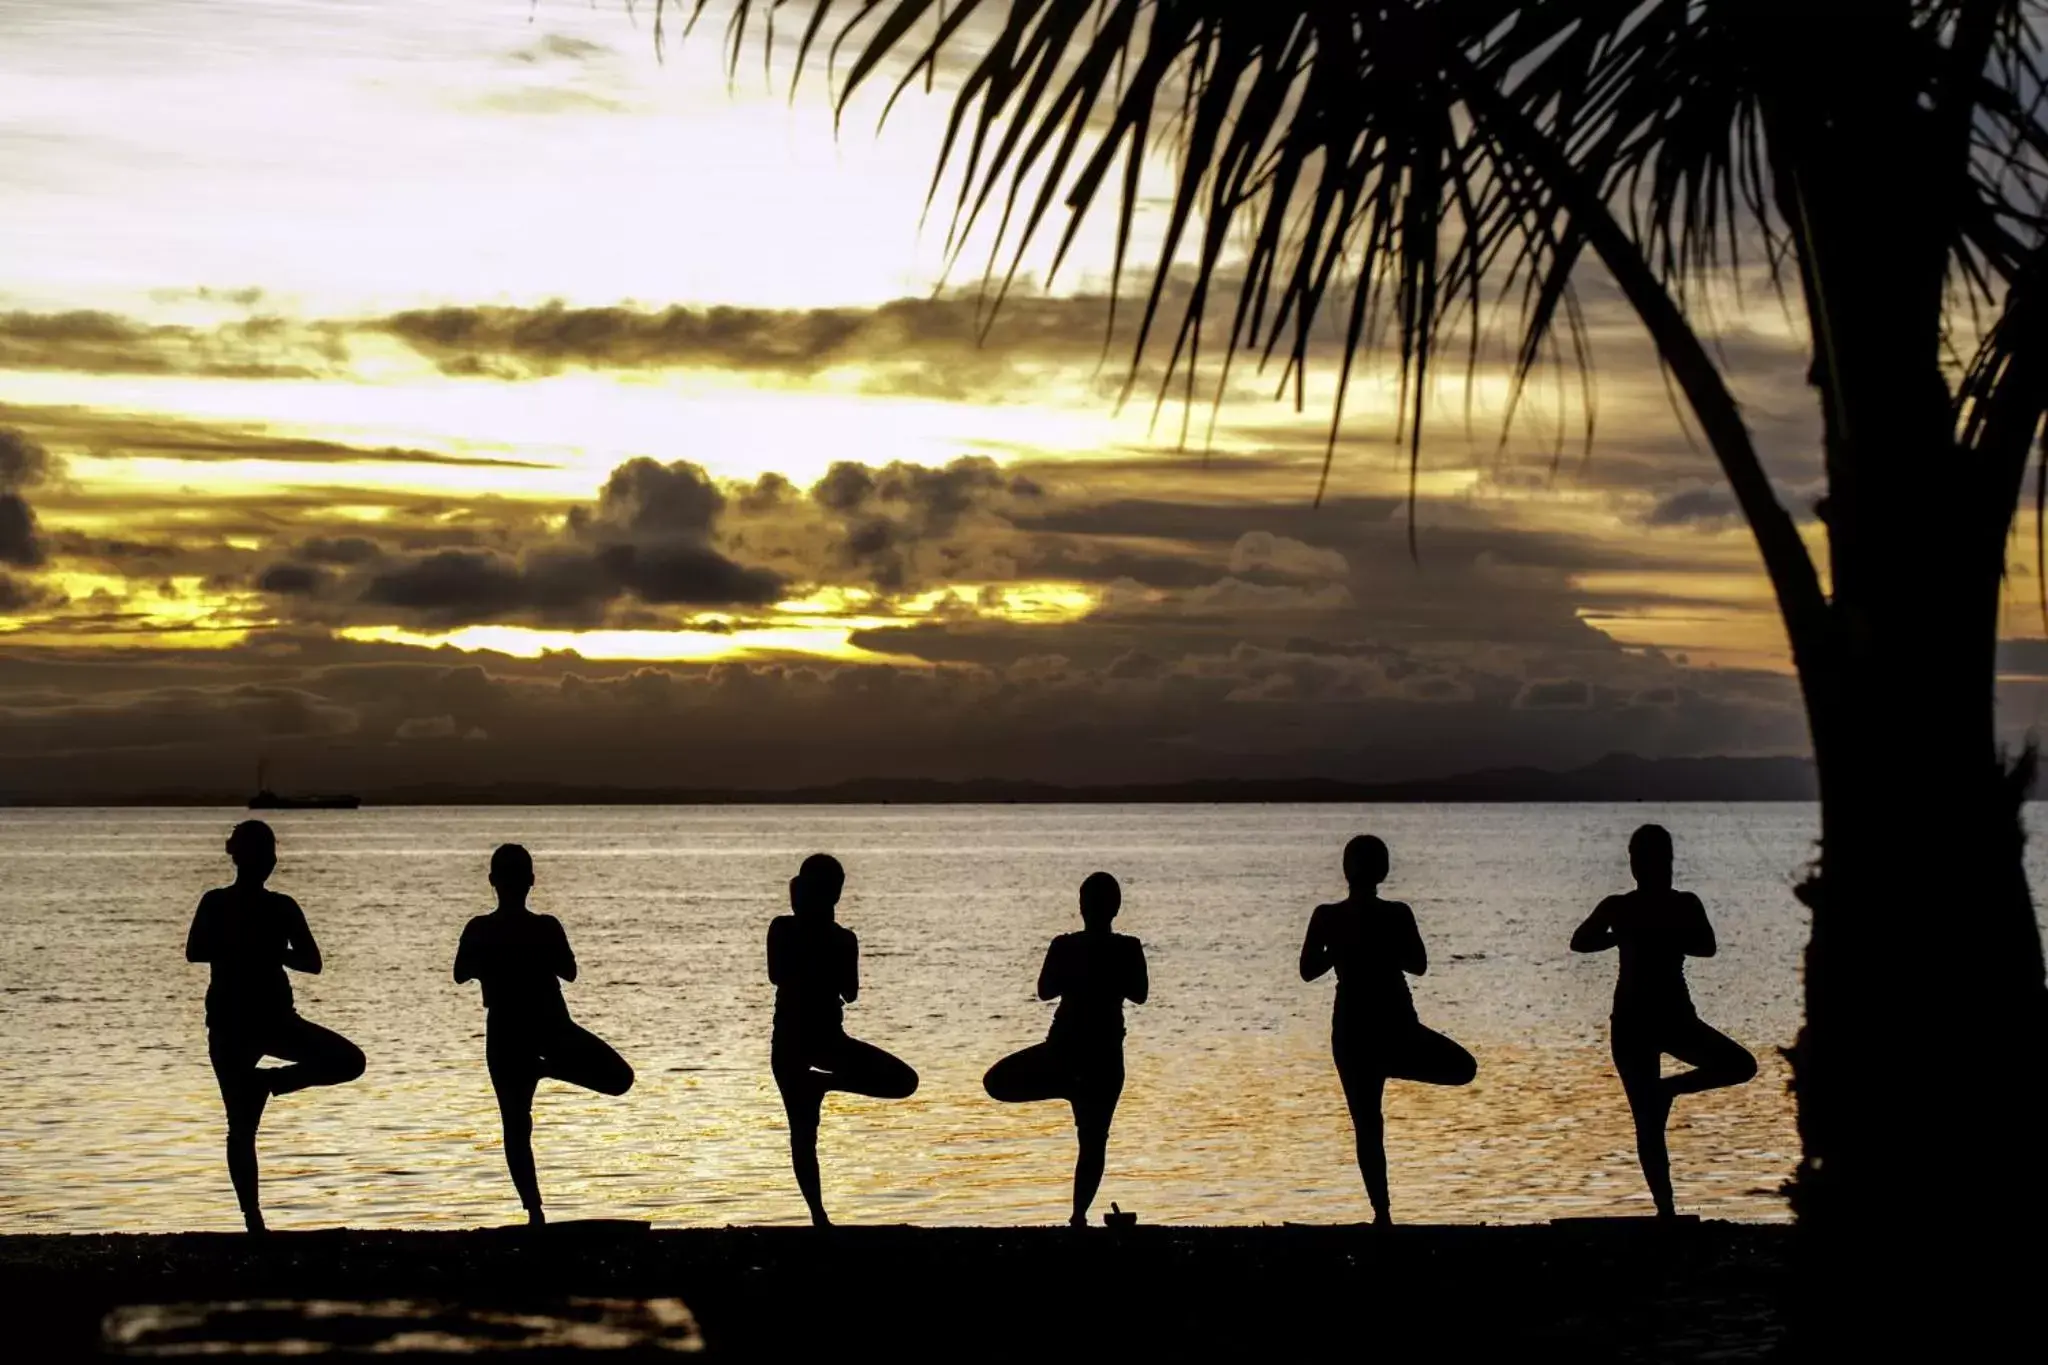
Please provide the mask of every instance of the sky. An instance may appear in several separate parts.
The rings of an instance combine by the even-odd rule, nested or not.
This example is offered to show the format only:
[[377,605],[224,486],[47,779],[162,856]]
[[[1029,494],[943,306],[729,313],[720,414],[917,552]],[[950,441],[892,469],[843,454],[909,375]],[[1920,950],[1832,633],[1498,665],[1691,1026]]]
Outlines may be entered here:
[[[949,257],[945,204],[925,215],[947,92],[906,97],[878,134],[879,100],[857,97],[836,123],[821,69],[791,88],[788,31],[728,73],[716,29],[656,46],[651,5],[549,0],[10,0],[0,14],[0,794],[237,791],[267,756],[281,785],[385,788],[417,782],[786,787],[861,777],[1019,778],[1078,783],[1318,775],[1382,781],[1518,763],[1568,768],[1619,750],[1653,756],[1805,753],[1797,691],[1759,560],[1710,457],[1686,432],[1640,330],[1598,278],[1582,290],[1596,362],[1593,440],[1576,380],[1537,389],[1504,442],[1501,359],[1433,393],[1411,528],[1391,369],[1367,356],[1318,506],[1335,342],[1315,354],[1304,410],[1275,400],[1275,375],[1241,365],[1215,402],[1159,402],[1156,366],[1131,373],[1128,316],[1109,331],[1107,224],[1090,224],[1056,278],[1034,253],[1000,313],[987,309],[985,233]],[[1819,457],[1799,324],[1762,291],[1728,292],[1713,333],[1774,479],[1819,554]],[[2001,724],[2015,742],[2040,721],[2041,632],[2028,522],[2014,544]],[[1156,242],[1165,163],[1154,166],[1138,246]]]

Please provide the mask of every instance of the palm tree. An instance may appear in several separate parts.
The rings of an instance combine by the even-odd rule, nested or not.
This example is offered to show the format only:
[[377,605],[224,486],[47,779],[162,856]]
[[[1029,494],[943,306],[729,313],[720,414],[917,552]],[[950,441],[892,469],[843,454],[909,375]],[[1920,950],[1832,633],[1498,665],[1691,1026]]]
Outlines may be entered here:
[[[992,211],[1017,249],[1063,219],[1061,254],[1092,205],[1108,202],[1122,272],[1146,157],[1164,142],[1176,154],[1175,194],[1139,320],[1139,355],[1160,323],[1172,327],[1168,374],[1192,375],[1206,332],[1228,318],[1221,353],[1275,359],[1298,387],[1318,319],[1342,325],[1338,410],[1354,360],[1390,341],[1401,374],[1412,471],[1435,369],[1470,369],[1487,309],[1506,306],[1522,382],[1556,338],[1578,340],[1572,281],[1596,263],[1633,307],[1725,473],[1773,583],[1803,691],[1821,788],[1820,857],[1798,894],[1812,910],[1804,1024],[1792,1053],[1803,1153],[1791,1190],[1820,1316],[1831,1336],[1882,1320],[1887,1342],[1956,1308],[1915,1277],[1974,1288],[1979,1324],[2011,1323],[2037,1255],[1997,1255],[2005,1229],[2036,1243],[2048,1205],[2033,1094],[2048,1033],[2042,948],[2024,870],[2019,809],[2034,765],[2000,753],[1993,721],[1997,620],[2015,517],[2048,398],[2048,86],[2045,0],[857,0],[815,0],[802,21],[803,52],[827,37],[847,60],[840,99],[887,71],[902,90],[952,62],[962,71],[942,159],[959,172],[958,225]],[[1704,333],[1704,290],[1759,262],[1806,322],[1826,460],[1824,575],[1778,497]],[[781,0],[732,0],[733,54]],[[1166,287],[1191,257],[1188,291]]]

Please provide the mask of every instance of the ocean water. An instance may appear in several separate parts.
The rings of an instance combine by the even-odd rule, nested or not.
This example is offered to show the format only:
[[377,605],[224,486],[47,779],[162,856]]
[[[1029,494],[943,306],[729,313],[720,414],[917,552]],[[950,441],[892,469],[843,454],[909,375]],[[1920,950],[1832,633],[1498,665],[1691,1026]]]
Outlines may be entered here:
[[[517,1221],[519,1209],[501,1159],[476,986],[454,986],[449,969],[461,925],[492,905],[485,864],[496,842],[524,841],[538,861],[534,906],[564,920],[583,970],[566,992],[572,1012],[634,1063],[638,1086],[617,1100],[543,1083],[534,1144],[552,1217],[637,1217],[672,1226],[802,1221],[767,1056],[772,1003],[762,940],[802,856],[826,849],[849,869],[841,920],[861,935],[863,988],[848,1030],[904,1056],[924,1080],[906,1102],[830,1097],[820,1146],[827,1200],[840,1221],[1023,1225],[1064,1220],[1074,1143],[1065,1106],[994,1104],[978,1084],[990,1062],[1043,1036],[1051,1010],[1031,997],[1046,941],[1074,926],[1077,884],[1098,867],[1124,882],[1122,928],[1145,941],[1153,996],[1128,1012],[1128,1078],[1101,1196],[1157,1223],[1349,1222],[1369,1216],[1327,1041],[1333,982],[1301,983],[1294,962],[1311,907],[1341,895],[1341,843],[1369,829],[1393,846],[1388,895],[1414,904],[1431,960],[1413,989],[1421,1017],[1474,1051],[1480,1075],[1468,1088],[1389,1085],[1387,1139],[1397,1218],[1504,1223],[1647,1210],[1622,1097],[1605,1052],[1614,958],[1567,952],[1569,932],[1602,895],[1628,887],[1625,838],[1637,822],[1660,819],[1677,835],[1679,882],[1704,896],[1722,951],[1689,969],[1700,1013],[1759,1055],[1757,1081],[1679,1102],[1670,1139],[1681,1207],[1713,1217],[1777,1220],[1798,1147],[1779,1049],[1795,1036],[1805,914],[1790,892],[1811,854],[1816,812],[1807,805],[375,808],[275,815],[282,860],[272,885],[301,901],[327,958],[324,976],[293,978],[301,1013],[358,1041],[370,1059],[361,1082],[273,1101],[258,1145],[272,1226],[461,1227]],[[238,810],[0,810],[0,1231],[226,1229],[240,1226],[222,1159],[223,1117],[204,1049],[205,968],[183,962],[183,938],[199,893],[230,878],[220,844]]]

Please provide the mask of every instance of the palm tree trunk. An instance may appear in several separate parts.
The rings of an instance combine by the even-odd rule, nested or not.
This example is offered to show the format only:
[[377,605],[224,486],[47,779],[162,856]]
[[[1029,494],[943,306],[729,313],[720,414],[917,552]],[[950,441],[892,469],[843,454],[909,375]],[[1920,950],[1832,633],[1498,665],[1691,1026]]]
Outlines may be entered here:
[[[1838,569],[1825,646],[1809,651],[1803,670],[1823,800],[1820,863],[1800,893],[1814,915],[1806,962],[1806,1018],[1793,1057],[1804,1158],[1792,1191],[1807,1269],[1802,1327],[1814,1347],[1866,1346],[1890,1354],[1909,1341],[1955,1359],[1967,1340],[1988,1343],[2009,1332],[2037,1289],[2038,1246],[2048,1198],[2036,1108],[2048,1018],[2041,945],[2022,859],[2020,808],[2031,759],[2009,769],[1998,752],[1994,722],[1995,640],[2002,557],[1982,552],[1986,534],[1957,510],[1926,505],[1962,494],[1968,480],[1952,479],[1950,488],[1893,501],[1893,515],[1846,527],[1830,516]],[[1865,512],[1885,508],[1874,494],[1861,500]]]

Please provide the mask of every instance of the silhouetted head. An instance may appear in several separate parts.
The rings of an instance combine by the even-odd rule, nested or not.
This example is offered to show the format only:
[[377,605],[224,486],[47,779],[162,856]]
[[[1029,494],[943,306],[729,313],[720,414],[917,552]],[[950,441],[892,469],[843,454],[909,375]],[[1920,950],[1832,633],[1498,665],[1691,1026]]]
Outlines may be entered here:
[[536,880],[530,852],[521,845],[508,843],[500,846],[493,853],[490,864],[489,881],[498,890],[517,894],[530,890]]
[[1115,877],[1105,871],[1098,871],[1089,875],[1081,885],[1079,896],[1080,912],[1086,926],[1095,929],[1107,929],[1118,913],[1121,905],[1121,888]]
[[1343,869],[1346,880],[1354,889],[1372,890],[1385,881],[1390,869],[1390,856],[1386,843],[1376,836],[1359,834],[1348,842],[1343,853]]
[[276,843],[274,831],[267,823],[259,820],[248,820],[237,824],[228,837],[225,847],[241,878],[262,883],[276,866]]
[[831,855],[819,853],[806,858],[790,884],[792,910],[800,916],[830,918],[843,890],[845,875],[842,865]]
[[1672,837],[1664,827],[1654,824],[1645,824],[1633,832],[1629,844],[1631,870],[1639,885],[1652,888],[1668,888],[1672,883],[1674,854]]

